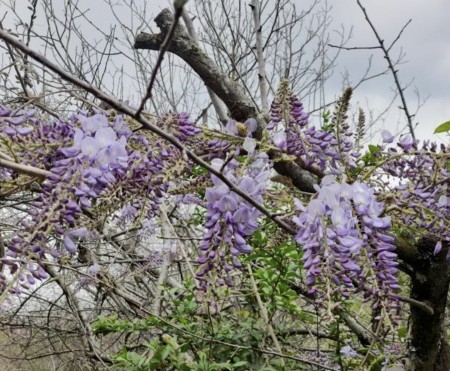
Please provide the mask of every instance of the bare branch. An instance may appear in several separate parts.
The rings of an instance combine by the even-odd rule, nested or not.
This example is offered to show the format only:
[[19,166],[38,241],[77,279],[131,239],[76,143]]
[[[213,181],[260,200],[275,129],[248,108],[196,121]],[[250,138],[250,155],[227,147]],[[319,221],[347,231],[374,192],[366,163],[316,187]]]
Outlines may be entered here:
[[5,159],[0,156],[0,167],[4,167],[18,172],[21,173],[40,178],[45,178],[51,175],[52,173],[48,171],[31,166],[18,163]]
[[65,80],[83,89],[109,105],[118,111],[134,118],[147,129],[168,141],[185,154],[193,161],[221,180],[234,192],[252,205],[290,234],[295,234],[295,230],[283,221],[277,216],[273,216],[266,208],[243,191],[220,172],[215,169],[184,146],[179,140],[153,124],[135,110],[104,93],[88,83],[77,78],[71,74],[63,70],[43,56],[25,45],[7,32],[0,30],[0,38],[7,42],[47,67]]
[[370,19],[366,10],[359,0],[357,0],[357,4],[361,9],[378,42],[386,60],[389,68],[392,73],[402,104],[402,109],[405,113],[408,125],[409,131],[414,141],[416,139],[414,129],[413,119],[414,115],[409,113],[409,109],[406,102],[405,93],[404,95],[405,88],[402,87],[398,76],[398,71],[395,66],[390,56],[389,52],[393,45],[397,41],[404,30],[410,22],[409,20],[403,27],[399,34],[390,46],[387,49],[384,44],[384,40],[380,37],[379,33]]
[[[215,110],[220,122],[224,125],[229,120],[224,109],[223,104],[211,88],[207,87],[207,90],[210,97]],[[183,10],[182,17],[185,24],[188,32],[190,36],[197,45],[199,45],[198,38],[194,28],[192,20],[187,13],[186,10]]]

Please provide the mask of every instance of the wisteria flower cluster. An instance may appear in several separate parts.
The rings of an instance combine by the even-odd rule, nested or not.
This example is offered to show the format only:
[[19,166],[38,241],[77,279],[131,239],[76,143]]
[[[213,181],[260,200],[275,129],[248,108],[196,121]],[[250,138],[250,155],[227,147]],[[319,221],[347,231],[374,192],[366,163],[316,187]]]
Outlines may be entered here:
[[383,216],[384,205],[376,200],[373,188],[358,182],[352,184],[338,183],[332,175],[323,178],[321,186],[317,188],[317,196],[306,206],[296,202],[301,214],[294,218],[294,222],[300,227],[295,239],[304,249],[303,260],[306,273],[306,284],[311,288],[310,292],[331,301],[340,297],[349,297],[351,293],[363,292],[366,299],[371,299],[375,301],[374,307],[381,309],[392,318],[397,307],[394,291],[399,288],[396,276],[398,271],[393,237],[387,232],[391,225],[390,216]]
[[[273,131],[272,140],[277,147],[293,157],[301,163],[302,167],[309,169],[318,174],[324,174],[328,172],[340,175],[345,167],[351,168],[356,167],[355,158],[359,158],[359,153],[354,151],[353,135],[345,121],[345,114],[330,130],[326,131],[317,129],[313,126],[309,126],[309,116],[304,110],[303,105],[290,89],[287,81],[283,79],[271,107],[270,117],[271,121],[267,129]],[[341,108],[347,109],[351,94],[351,90],[341,98]]]
[[62,156],[55,148],[62,147],[70,144],[73,136],[73,131],[72,127],[74,118],[73,116],[68,122],[58,120],[52,121],[45,121],[41,120],[36,116],[37,112],[33,109],[22,109],[14,111],[8,108],[0,106],[0,146],[4,153],[16,158],[20,158],[21,162],[30,165],[42,168],[48,170],[53,166],[53,162]]
[[247,141],[251,139],[257,127],[257,121],[253,118],[249,118],[242,123],[233,119],[230,119],[225,126],[223,132],[205,130],[202,135],[198,135],[190,141],[194,142],[197,153],[202,155],[209,160],[226,157],[227,153],[235,151],[239,151],[240,148],[247,150],[242,144],[242,137]]
[[[19,292],[37,279],[45,278],[45,267],[40,265],[39,260],[52,256],[57,259],[67,253],[76,253],[78,240],[88,237],[89,227],[96,228],[95,224],[85,224],[83,214],[88,212],[91,216],[101,212],[105,215],[113,215],[122,204],[123,209],[119,214],[130,220],[140,217],[142,226],[155,215],[161,198],[168,187],[168,178],[177,176],[187,169],[186,161],[178,150],[161,140],[150,143],[145,135],[133,133],[124,121],[122,116],[106,112],[99,112],[92,114],[78,113],[65,122],[45,123],[34,117],[35,112],[21,110],[16,117],[10,110],[2,109],[2,119],[0,127],[1,142],[12,143],[5,151],[14,148],[14,153],[23,163],[38,166],[44,165],[51,173],[41,185],[40,193],[28,211],[30,218],[22,219],[20,232],[7,242],[8,251],[2,262],[10,267],[10,274],[20,273],[17,286],[7,286],[5,277],[1,277],[0,291],[8,287],[10,292]],[[173,127],[177,118],[181,132],[185,137],[197,134],[185,115],[171,115],[170,120]],[[48,236],[55,236],[65,249],[58,248],[58,244],[48,244]],[[3,180],[11,178],[12,171],[2,172]],[[135,201],[135,194],[143,195],[142,202]],[[32,129],[21,130],[21,124]],[[39,267],[31,269],[28,262]]]
[[[410,135],[403,135],[397,143],[397,147],[390,146],[386,149],[386,145],[394,141],[394,137],[387,131],[383,131],[383,140],[385,144],[381,147],[384,154],[382,170],[395,180],[394,195],[394,203],[391,207],[391,214],[396,216],[402,225],[410,229],[419,230],[433,239],[438,241],[434,253],[437,254],[441,251],[443,243],[450,244],[450,200],[448,190],[448,180],[450,176],[448,165],[450,154],[450,147],[443,144],[439,145],[426,141],[419,147],[418,141],[413,141]],[[446,258],[450,259],[450,249]]]
[[[206,289],[207,285],[206,274],[214,270],[218,275],[217,281],[219,285],[234,286],[229,274],[233,268],[241,268],[241,264],[237,257],[241,255],[250,253],[252,249],[247,243],[246,238],[252,235],[258,227],[257,220],[261,213],[255,207],[250,205],[234,192],[216,176],[211,175],[214,186],[206,190],[207,211],[205,227],[207,232],[199,246],[201,254],[198,260],[200,267],[196,277],[201,280],[201,287]],[[211,164],[241,189],[257,201],[262,203],[262,196],[265,191],[269,178],[270,164],[266,155],[259,155],[250,165],[244,166],[234,159],[226,163],[220,159],[213,160]]]
[[171,134],[177,138],[181,141],[185,142],[194,137],[202,131],[192,123],[189,119],[189,115],[186,113],[168,113],[158,118],[156,124],[162,129]]

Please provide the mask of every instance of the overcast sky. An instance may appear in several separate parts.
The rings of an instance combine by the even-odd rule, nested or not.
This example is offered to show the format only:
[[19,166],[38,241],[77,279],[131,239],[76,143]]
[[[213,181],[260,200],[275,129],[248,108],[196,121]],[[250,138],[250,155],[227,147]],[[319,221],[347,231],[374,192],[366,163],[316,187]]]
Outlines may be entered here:
[[[374,1],[362,0],[379,33],[388,46],[408,20],[413,19],[392,51],[394,59],[402,49],[406,55],[404,64],[398,66],[400,78],[403,84],[411,83],[405,93],[412,112],[417,108],[417,100],[416,89],[422,99],[429,97],[415,119],[419,124],[416,137],[444,141],[448,139],[443,135],[437,136],[432,134],[435,127],[450,119],[450,22],[448,18],[450,11],[450,0],[380,0]],[[330,99],[339,94],[342,88],[342,76],[347,70],[351,84],[358,81],[365,69],[371,54],[373,59],[373,72],[381,71],[386,68],[386,63],[380,50],[354,50],[342,51],[334,78],[325,86]],[[348,30],[353,26],[353,37],[347,46],[377,46],[376,40],[372,32],[355,0],[331,0],[327,3],[332,6],[331,14],[333,21],[331,29],[338,30],[342,24]],[[392,91],[395,87],[391,74],[363,84],[354,94],[353,105],[372,109],[375,114],[385,108],[392,96]],[[97,20],[97,24],[106,30],[115,23],[114,17],[104,15],[109,6],[103,1],[79,0],[80,7],[89,8],[89,18]],[[395,133],[405,128],[404,113],[398,109],[399,100],[382,125]],[[154,0],[146,2],[149,20],[154,18],[162,9],[171,3],[167,0]],[[300,9],[307,6],[312,0],[291,0]],[[17,4],[26,12],[27,0],[15,0]],[[54,1],[62,7],[65,1]],[[193,0],[189,0],[187,7],[192,7]]]
[[[385,0],[367,1],[363,3],[379,33],[386,43],[391,42],[408,20],[412,19],[393,51],[394,56],[398,55],[400,48],[406,53],[405,64],[399,65],[399,75],[403,83],[412,83],[406,92],[411,109],[415,109],[417,105],[417,98],[415,94],[415,88],[419,91],[422,98],[430,97],[415,118],[419,125],[417,132],[418,137],[438,138],[433,132],[435,127],[444,122],[450,120],[450,1],[446,0]],[[334,21],[336,25],[340,23],[354,25],[353,40],[349,44],[353,46],[376,46],[376,40],[372,32],[355,0],[332,1]],[[378,105],[382,107],[387,101],[386,97],[389,87],[394,87],[392,76],[388,75],[386,79],[378,79],[364,85],[355,95],[359,100],[363,101],[367,98],[374,106]],[[370,51],[346,51],[341,55],[340,64],[340,69],[357,71],[359,62],[364,60],[361,56],[373,55],[374,65],[383,68],[386,63],[378,49]],[[397,125],[398,117],[391,115],[391,120],[385,124],[389,128]],[[440,134],[439,139],[444,140],[449,139]],[[397,114],[402,115],[400,111],[396,109]]]
[[[404,85],[410,84],[405,93],[411,111],[415,112],[418,102],[416,91],[422,99],[428,98],[417,114],[415,121],[419,123],[416,133],[418,138],[428,138],[440,141],[448,141],[444,135],[432,135],[435,127],[450,119],[450,0],[445,0],[362,0],[362,4],[366,7],[369,16],[387,45],[389,45],[408,21],[412,20],[393,49],[392,54],[395,59],[402,50],[405,54],[404,64],[398,66],[400,79]],[[353,37],[347,46],[378,46],[374,35],[355,0],[331,0],[327,3],[332,7],[333,29],[338,30],[342,24],[347,29],[353,26]],[[373,54],[373,71],[383,71],[387,65],[381,50],[360,51],[362,50],[342,51],[335,77],[327,86],[330,98],[341,92],[342,82],[341,73],[349,72],[350,82],[356,82],[365,70],[369,56]],[[355,92],[353,104],[373,109],[375,114],[383,110],[390,101],[395,87],[392,75],[365,83]],[[404,113],[399,108],[399,100],[386,118],[384,126],[395,133],[402,129],[406,133]],[[154,14],[167,5],[169,1],[160,0],[151,2]],[[308,4],[312,0],[291,0],[300,10],[303,4]]]

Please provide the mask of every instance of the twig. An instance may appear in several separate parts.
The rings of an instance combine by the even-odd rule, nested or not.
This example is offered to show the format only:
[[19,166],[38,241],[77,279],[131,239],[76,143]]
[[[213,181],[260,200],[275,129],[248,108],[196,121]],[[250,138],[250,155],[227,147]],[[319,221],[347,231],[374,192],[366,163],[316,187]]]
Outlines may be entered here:
[[[172,239],[176,239],[176,241],[178,245],[184,259],[187,265],[189,271],[194,281],[196,276],[194,272],[193,268],[189,260],[189,258],[186,250],[180,238],[178,238],[178,235],[172,223],[171,223],[166,211],[165,208],[161,207],[160,209],[162,213],[163,218],[165,219],[166,227],[170,228],[170,232],[171,232],[170,238]],[[163,232],[164,238],[169,238],[168,234]]]
[[390,50],[396,41],[397,41],[404,30],[409,24],[412,20],[409,20],[389,47],[390,48],[386,48],[384,44],[384,40],[379,35],[374,25],[370,19],[366,10],[359,0],[357,0],[357,4],[361,9],[378,42],[390,69],[393,75],[395,83],[401,99],[402,104],[402,108],[405,113],[407,120],[409,130],[411,135],[414,141],[416,139],[412,120],[414,116],[413,114],[410,114],[406,101],[404,93],[405,88],[402,88],[398,75],[398,70],[396,70],[389,53]]
[[268,91],[266,78],[265,65],[265,60],[263,51],[262,32],[262,27],[260,17],[260,5],[258,0],[252,0],[250,5],[253,15],[254,22],[255,26],[256,40],[256,52],[258,67],[258,76],[259,86],[261,98],[261,110],[264,115],[268,115],[269,111],[268,96]]
[[31,166],[18,163],[5,159],[1,155],[0,160],[0,167],[4,167],[25,174],[41,178],[45,178],[51,175],[52,173],[48,171]]
[[85,316],[76,296],[72,293],[71,289],[67,286],[63,280],[60,275],[58,275],[52,267],[48,265],[45,265],[44,268],[49,275],[55,280],[65,295],[68,303],[72,309],[82,328],[86,337],[90,351],[94,354],[97,359],[105,365],[105,363],[112,363],[110,359],[99,354],[98,355],[97,348],[98,348],[96,340],[94,336],[93,331],[88,319]]
[[170,46],[171,42],[173,38],[181,16],[183,11],[183,6],[179,7],[176,7],[175,11],[174,22],[173,22],[170,30],[161,46],[159,54],[148,85],[146,93],[136,113],[136,117],[140,115],[144,108],[147,100],[152,97],[152,91],[154,83],[155,82],[157,73],[161,65],[164,58],[164,55]]
[[207,163],[186,147],[176,138],[153,124],[137,111],[103,92],[97,88],[86,82],[65,71],[42,55],[28,47],[16,38],[3,30],[0,30],[0,38],[7,42],[39,62],[57,74],[63,79],[83,89],[92,94],[103,102],[107,103],[117,111],[132,117],[146,128],[172,144],[182,152],[188,156],[192,161],[199,165],[210,173],[216,176],[225,184],[229,187],[231,191],[242,197],[246,201],[272,220],[279,226],[292,235],[296,233],[294,229],[278,217],[272,215],[265,207],[243,191],[226,177]]
[[411,298],[401,296],[397,296],[399,301],[407,303],[420,309],[426,313],[430,315],[434,315],[434,309],[430,306],[426,304],[425,303]]
[[[281,347],[279,343],[272,325],[269,318],[266,307],[265,307],[259,294],[257,285],[255,280],[253,274],[250,264],[247,264],[247,267],[254,295],[255,295],[260,311],[262,317],[265,323],[268,328],[269,333],[272,339],[274,345],[276,349],[279,353],[282,353]],[[282,362],[282,368],[286,365]]]
[[349,50],[347,51],[354,50],[366,50],[381,49],[381,47],[380,46],[362,47],[347,47],[338,45],[330,44],[326,44],[329,46],[333,48],[335,48],[345,50]]

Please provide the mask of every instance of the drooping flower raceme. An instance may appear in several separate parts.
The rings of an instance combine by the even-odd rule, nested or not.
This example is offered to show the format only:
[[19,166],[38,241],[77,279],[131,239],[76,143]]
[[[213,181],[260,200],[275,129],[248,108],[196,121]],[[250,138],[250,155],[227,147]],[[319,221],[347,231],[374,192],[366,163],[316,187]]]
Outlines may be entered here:
[[[214,186],[206,190],[207,209],[205,226],[206,232],[203,240],[199,246],[201,253],[199,258],[200,268],[196,277],[201,280],[203,289],[207,286],[206,274],[212,270],[218,273],[217,282],[221,285],[233,286],[229,273],[233,268],[238,268],[242,266],[237,256],[250,253],[252,250],[245,239],[258,229],[257,219],[261,214],[255,207],[250,205],[234,192],[218,178],[212,174],[212,179]],[[223,174],[243,191],[259,202],[262,202],[262,197],[268,182],[270,169],[267,155],[261,155],[249,165],[242,169],[242,165],[234,159],[225,165],[223,160],[217,159],[212,161],[212,165],[218,170],[222,170]]]
[[353,134],[346,123],[338,122],[333,129],[328,131],[321,130],[309,125],[309,116],[305,111],[303,105],[290,89],[288,82],[284,80],[280,83],[280,87],[271,106],[270,123],[267,128],[273,132],[272,139],[275,145],[281,150],[294,157],[305,168],[319,174],[333,173],[338,174],[342,173],[344,167],[356,167],[355,158],[359,157],[359,153],[354,152]]
[[398,271],[397,267],[395,248],[392,244],[394,238],[385,232],[391,225],[390,217],[382,215],[384,205],[376,200],[373,188],[358,182],[351,184],[339,183],[331,176],[325,176],[316,196],[306,207],[296,202],[301,212],[293,221],[300,227],[295,239],[304,249],[303,259],[306,272],[306,283],[310,288],[311,293],[318,293],[328,300],[335,299],[336,295],[346,297],[355,292],[364,292],[365,298],[375,300],[374,307],[383,309],[385,314],[394,315],[394,311],[397,307],[394,292],[398,287],[396,275]]

